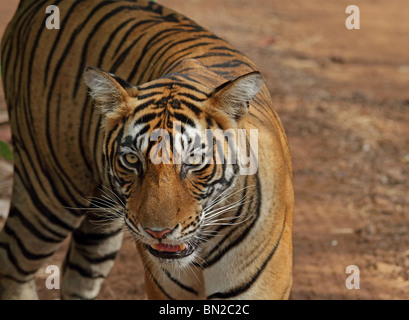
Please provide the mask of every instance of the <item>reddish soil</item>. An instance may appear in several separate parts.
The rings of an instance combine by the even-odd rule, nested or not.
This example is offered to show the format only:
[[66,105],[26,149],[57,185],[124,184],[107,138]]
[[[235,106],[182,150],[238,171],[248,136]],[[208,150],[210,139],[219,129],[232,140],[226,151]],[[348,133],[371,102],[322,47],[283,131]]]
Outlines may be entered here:
[[[162,0],[158,2],[181,12],[230,42],[254,60],[266,79],[277,110],[285,126],[292,152],[296,201],[294,220],[294,282],[291,299],[407,299],[409,295],[409,146],[409,55],[407,0],[385,1],[360,0],[361,30],[348,30],[345,26],[345,9],[351,3],[344,1],[300,1],[258,0],[254,1],[234,0],[217,1],[213,0]],[[115,265],[103,287],[99,299],[144,299],[143,271],[132,242],[126,240]],[[0,216],[5,214],[11,186],[11,165],[0,159]],[[348,290],[345,285],[346,276],[345,270],[351,264],[360,268],[360,289]],[[0,6],[0,36],[18,4],[16,0],[9,0]],[[5,112],[5,102],[0,92],[0,140],[11,140]],[[40,297],[45,299],[58,298],[58,290],[45,289],[44,273],[39,273],[38,282]],[[60,264],[66,245],[50,260],[50,264]]]

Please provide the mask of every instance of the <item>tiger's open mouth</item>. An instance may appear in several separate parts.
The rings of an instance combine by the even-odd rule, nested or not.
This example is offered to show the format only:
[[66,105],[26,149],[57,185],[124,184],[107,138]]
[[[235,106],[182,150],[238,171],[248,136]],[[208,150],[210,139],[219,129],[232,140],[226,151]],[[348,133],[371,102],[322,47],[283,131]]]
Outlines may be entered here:
[[194,252],[195,248],[196,247],[190,244],[173,245],[158,243],[159,244],[149,245],[145,245],[145,246],[151,254],[159,258],[164,259],[177,259],[185,257],[190,255]]

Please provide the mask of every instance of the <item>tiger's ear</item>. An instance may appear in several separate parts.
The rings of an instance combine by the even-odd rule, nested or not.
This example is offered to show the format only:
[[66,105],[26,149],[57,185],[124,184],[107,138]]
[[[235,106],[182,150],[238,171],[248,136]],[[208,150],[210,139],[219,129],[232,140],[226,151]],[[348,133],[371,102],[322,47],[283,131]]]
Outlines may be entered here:
[[101,113],[106,114],[114,112],[117,112],[126,107],[126,103],[131,96],[136,96],[137,88],[115,75],[94,67],[87,67],[83,76],[86,84],[90,90],[90,95],[95,102]]
[[217,110],[221,110],[233,119],[237,121],[247,115],[249,102],[254,98],[261,88],[263,84],[263,78],[259,72],[255,71],[241,76],[225,83],[216,88],[213,92],[210,99],[213,106],[216,106]]

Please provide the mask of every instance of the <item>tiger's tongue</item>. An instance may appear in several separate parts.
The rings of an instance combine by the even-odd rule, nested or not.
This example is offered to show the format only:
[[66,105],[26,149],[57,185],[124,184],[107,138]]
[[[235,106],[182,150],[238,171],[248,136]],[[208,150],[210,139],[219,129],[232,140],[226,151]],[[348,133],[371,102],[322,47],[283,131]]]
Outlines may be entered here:
[[180,252],[186,249],[186,245],[182,244],[183,245],[171,245],[159,243],[157,244],[151,245],[152,248],[158,251],[171,252]]

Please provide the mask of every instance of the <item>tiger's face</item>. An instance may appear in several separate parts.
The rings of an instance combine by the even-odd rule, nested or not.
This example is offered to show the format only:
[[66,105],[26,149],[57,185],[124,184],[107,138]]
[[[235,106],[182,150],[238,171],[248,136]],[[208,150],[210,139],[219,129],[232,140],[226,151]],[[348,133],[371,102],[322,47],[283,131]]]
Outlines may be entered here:
[[116,76],[95,68],[88,68],[84,75],[85,80],[95,101],[105,120],[105,137],[104,146],[105,166],[109,173],[112,186],[122,200],[122,217],[126,225],[148,257],[162,263],[176,263],[180,266],[186,266],[195,261],[202,244],[215,229],[216,224],[211,222],[222,220],[223,209],[216,214],[214,208],[223,202],[223,194],[233,187],[240,174],[241,162],[234,154],[237,150],[229,142],[228,135],[234,135],[248,111],[248,102],[255,96],[262,84],[261,75],[256,72],[245,75],[215,88],[209,88],[181,74],[172,74],[136,87],[129,84]]

